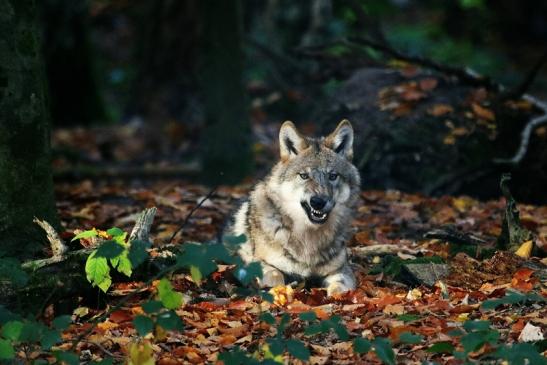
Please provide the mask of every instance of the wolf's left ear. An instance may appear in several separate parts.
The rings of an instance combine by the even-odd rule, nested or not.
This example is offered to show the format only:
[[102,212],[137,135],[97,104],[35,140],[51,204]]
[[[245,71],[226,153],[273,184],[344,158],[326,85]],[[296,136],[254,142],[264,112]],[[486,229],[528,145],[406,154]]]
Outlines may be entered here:
[[348,120],[344,119],[338,125],[334,132],[328,135],[325,139],[325,145],[333,150],[337,153],[345,157],[349,160],[351,160],[353,156],[353,141],[354,133],[351,124]]

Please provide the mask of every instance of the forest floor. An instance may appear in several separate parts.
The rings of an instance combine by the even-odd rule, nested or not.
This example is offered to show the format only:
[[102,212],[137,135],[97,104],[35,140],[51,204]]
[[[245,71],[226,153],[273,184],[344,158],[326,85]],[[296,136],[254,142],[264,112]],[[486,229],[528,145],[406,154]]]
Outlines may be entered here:
[[[218,355],[238,348],[250,354],[269,353],[264,341],[274,339],[281,325],[283,338],[300,340],[310,353],[309,364],[380,363],[421,363],[425,361],[455,364],[462,352],[473,362],[481,362],[504,345],[535,339],[540,352],[545,351],[545,341],[540,341],[547,329],[547,308],[543,300],[547,295],[545,280],[534,267],[542,267],[539,259],[527,260],[537,265],[523,265],[525,260],[507,252],[498,252],[488,259],[477,258],[492,247],[500,233],[505,205],[504,199],[481,202],[465,196],[433,198],[394,191],[363,191],[355,218],[351,224],[354,235],[349,243],[358,283],[356,291],[328,298],[322,288],[280,287],[272,289],[273,304],[257,296],[247,297],[235,296],[230,289],[237,285],[230,266],[220,264],[216,272],[196,283],[190,273],[178,272],[169,277],[174,289],[183,294],[183,305],[175,310],[185,326],[183,331],[166,331],[158,328],[144,338],[139,337],[132,320],[143,313],[142,303],[157,297],[158,280],[148,285],[128,279],[114,282],[106,295],[94,287],[103,304],[94,307],[81,302],[72,317],[73,323],[64,334],[61,349],[69,349],[73,340],[90,328],[89,321],[109,310],[137,287],[140,291],[93,328],[76,346],[81,360],[128,359],[133,363],[146,364],[154,357],[157,364],[202,363],[215,362]],[[66,232],[63,237],[68,241],[74,230],[95,228],[105,230],[115,226],[130,232],[137,214],[145,208],[155,206],[158,210],[151,231],[152,255],[166,245],[189,213],[208,192],[207,187],[179,182],[161,182],[133,187],[123,183],[97,183],[85,180],[78,183],[58,183],[57,188],[58,209]],[[192,215],[181,233],[172,242],[177,245],[215,240],[225,221],[251,186],[243,185],[236,187],[221,187]],[[400,269],[402,264],[436,255],[448,264],[449,274],[442,282],[431,285],[407,285]],[[444,240],[424,237],[427,231],[447,226],[482,239],[485,244],[474,248],[476,259],[462,252],[451,256],[454,247]],[[536,243],[547,245],[547,206],[518,205],[522,224],[537,235]],[[297,346],[274,359],[291,363],[302,363],[296,357],[304,357]],[[305,330],[322,320],[326,327],[324,333],[311,334]],[[373,351],[367,351],[368,343],[353,342],[355,338],[370,339]],[[285,312],[292,318],[286,325],[278,323]],[[141,357],[131,350],[131,344],[139,342]],[[277,322],[261,317],[264,312],[272,313]],[[375,337],[387,338],[391,342],[373,342]],[[340,322],[346,331],[335,324]]]

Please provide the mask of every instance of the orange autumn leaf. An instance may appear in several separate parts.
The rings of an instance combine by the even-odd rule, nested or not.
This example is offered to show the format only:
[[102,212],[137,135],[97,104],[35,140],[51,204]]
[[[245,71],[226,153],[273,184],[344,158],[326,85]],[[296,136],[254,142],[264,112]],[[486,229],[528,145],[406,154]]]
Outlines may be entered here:
[[236,343],[237,338],[236,336],[229,334],[224,334],[220,336],[219,337],[219,341],[218,341],[221,345],[225,346],[233,344],[235,341]]
[[484,107],[476,103],[472,103],[472,108],[473,112],[477,117],[490,121],[494,121],[495,119],[495,114],[491,110]]
[[406,101],[417,101],[422,99],[426,97],[427,96],[425,93],[415,89],[408,88],[401,94],[401,98]]
[[130,312],[122,310],[119,310],[112,313],[109,318],[109,321],[116,323],[121,323],[130,321],[133,319],[133,315]]
[[445,104],[436,104],[429,108],[427,113],[433,116],[442,116],[454,112],[454,110],[452,106]]
[[426,91],[430,91],[436,88],[437,84],[438,84],[438,80],[430,77],[431,78],[425,78],[419,81],[419,85],[421,90]]
[[525,267],[518,270],[517,270],[513,276],[514,279],[519,280],[529,280],[534,273],[534,270],[533,270],[529,268]]

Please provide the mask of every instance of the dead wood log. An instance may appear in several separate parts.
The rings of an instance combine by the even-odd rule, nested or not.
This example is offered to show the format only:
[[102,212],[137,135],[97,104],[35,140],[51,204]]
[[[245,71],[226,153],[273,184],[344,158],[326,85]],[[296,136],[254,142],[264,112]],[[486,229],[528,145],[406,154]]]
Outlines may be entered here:
[[494,81],[489,77],[480,75],[470,68],[463,68],[451,66],[439,63],[424,57],[409,55],[394,48],[384,41],[382,42],[362,37],[352,37],[336,42],[351,46],[356,44],[371,48],[398,59],[419,65],[445,74],[456,78],[461,82],[465,83],[472,86],[482,86],[490,90],[496,91],[500,94],[494,101],[500,102],[512,98],[521,98],[527,101],[534,107],[541,112],[541,115],[532,118],[521,132],[521,139],[519,147],[512,158],[496,158],[491,161],[495,164],[501,164],[518,165],[522,160],[526,154],[532,132],[539,126],[547,123],[547,103],[529,94],[525,93],[544,63],[547,59],[547,51],[543,54],[521,83],[514,88],[508,89],[504,86]]
[[[60,299],[92,292],[86,278],[84,267],[87,258],[95,248],[86,248],[68,252],[65,245],[55,230],[47,222],[35,220],[46,232],[52,248],[53,256],[48,258],[28,261],[22,264],[21,268],[29,274],[29,283],[22,288],[3,286],[1,292],[4,302],[9,306],[25,298],[24,302],[38,304],[46,298],[47,301],[53,302]],[[130,235],[130,240],[141,240],[148,241],[150,229],[157,209],[153,207],[144,210],[138,217]],[[153,265],[139,267],[139,271],[135,272],[135,277],[150,277],[151,271],[158,272],[174,260],[174,256],[162,255],[161,257],[149,259],[151,262],[156,261]],[[175,252],[180,247],[170,247]],[[100,239],[97,244],[101,243]]]
[[467,245],[481,245],[488,242],[481,238],[469,233],[461,232],[449,226],[439,228],[435,229],[429,231],[424,234],[424,238],[433,239],[440,239],[451,243]]

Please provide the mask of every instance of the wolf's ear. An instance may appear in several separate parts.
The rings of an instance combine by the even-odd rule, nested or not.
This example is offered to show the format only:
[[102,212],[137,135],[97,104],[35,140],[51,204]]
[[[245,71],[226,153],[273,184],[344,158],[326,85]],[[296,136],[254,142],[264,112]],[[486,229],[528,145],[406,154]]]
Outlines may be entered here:
[[285,121],[280,129],[279,136],[280,151],[281,159],[285,160],[293,157],[297,155],[304,149],[306,148],[306,141],[300,134],[297,130],[294,124],[290,121]]
[[338,125],[334,132],[333,132],[325,138],[325,145],[337,153],[345,157],[349,160],[351,160],[353,156],[353,143],[354,133],[351,124],[348,120],[344,119]]

